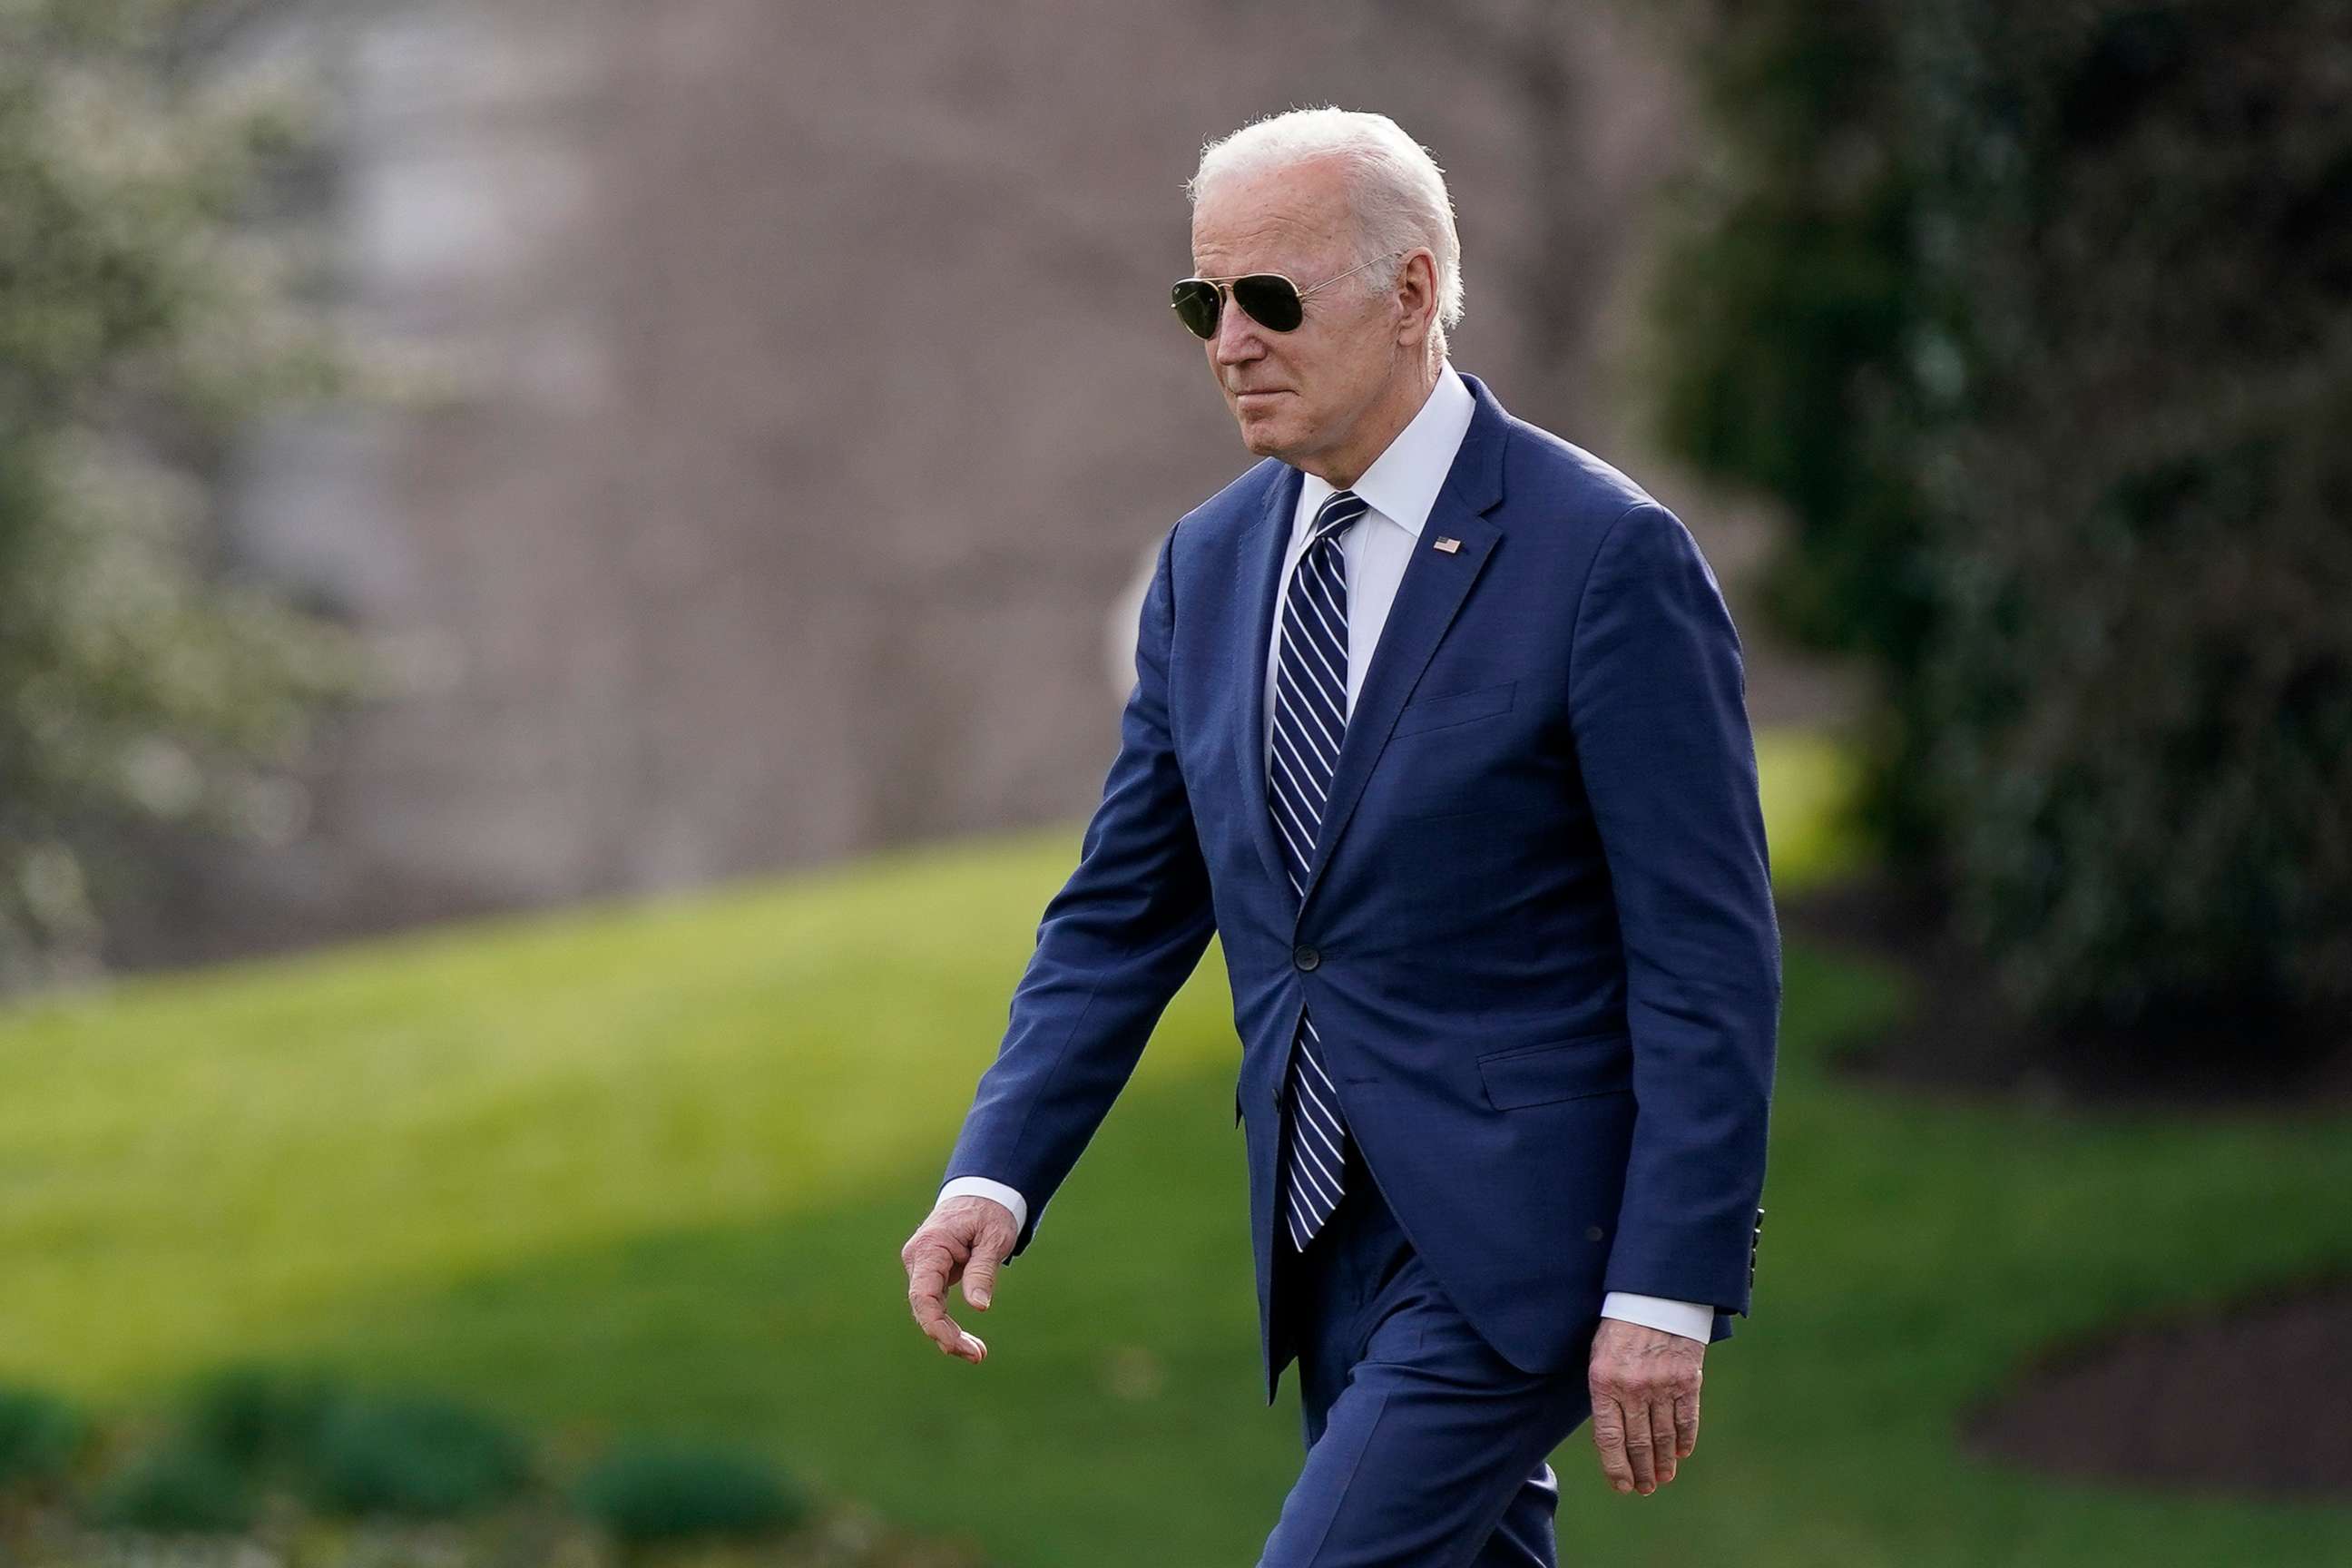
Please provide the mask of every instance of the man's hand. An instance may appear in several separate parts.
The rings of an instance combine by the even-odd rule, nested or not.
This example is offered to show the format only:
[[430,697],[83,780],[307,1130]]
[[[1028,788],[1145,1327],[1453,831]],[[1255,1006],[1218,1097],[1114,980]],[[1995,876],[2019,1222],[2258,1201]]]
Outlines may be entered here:
[[961,1356],[977,1365],[986,1355],[985,1342],[957,1326],[945,1309],[947,1288],[961,1277],[966,1300],[979,1310],[989,1307],[998,1265],[1011,1251],[1019,1237],[1012,1210],[992,1198],[961,1194],[941,1202],[902,1247],[901,1258],[908,1275],[908,1300],[915,1321],[945,1353]]
[[1618,1319],[1602,1318],[1593,1341],[1588,1372],[1594,1440],[1605,1475],[1620,1493],[1637,1489],[1644,1496],[1674,1478],[1679,1459],[1692,1453],[1697,1434],[1704,1342]]

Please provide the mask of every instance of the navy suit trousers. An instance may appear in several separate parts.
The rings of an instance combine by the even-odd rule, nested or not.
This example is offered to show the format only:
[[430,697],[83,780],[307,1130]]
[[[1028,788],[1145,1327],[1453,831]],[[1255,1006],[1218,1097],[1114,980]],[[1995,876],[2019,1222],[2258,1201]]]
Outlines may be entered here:
[[1282,1344],[1297,1352],[1306,1460],[1258,1561],[1266,1568],[1557,1568],[1554,1521],[1559,1487],[1548,1458],[1591,1413],[1583,1358],[1554,1374],[1524,1373],[1495,1352],[1454,1307],[1412,1247],[1351,1142],[1341,1203],[1302,1254],[1278,1234],[1274,1311]]

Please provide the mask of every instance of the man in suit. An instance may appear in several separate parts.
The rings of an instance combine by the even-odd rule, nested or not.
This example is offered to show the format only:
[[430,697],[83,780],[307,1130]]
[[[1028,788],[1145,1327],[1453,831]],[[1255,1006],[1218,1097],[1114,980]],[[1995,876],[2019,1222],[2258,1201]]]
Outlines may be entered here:
[[914,1317],[942,1351],[978,1363],[987,1348],[946,1313],[949,1285],[985,1310],[1002,1263],[1020,1255],[1213,933],[1221,935],[1243,1049],[1234,1108],[1244,1130],[1267,1403],[1297,1359],[1307,1458],[1265,1546],[1260,1566],[1555,1563],[1553,1449],[1590,1415],[1601,1471],[1618,1492],[1652,1493],[1694,1449],[1704,1352],[1750,1306],[1780,988],[1780,954],[1738,641],[1713,574],[1681,521],[1612,466],[1504,410],[1486,384],[1448,363],[1444,331],[1460,318],[1459,245],[1441,171],[1387,117],[1317,108],[1267,118],[1208,146],[1191,187],[1194,273],[1172,295],[1257,462],[1162,538],[1142,609],[1119,748],[1071,878],[1046,908],[999,1053],[982,1077],[934,1211],[902,1248]]

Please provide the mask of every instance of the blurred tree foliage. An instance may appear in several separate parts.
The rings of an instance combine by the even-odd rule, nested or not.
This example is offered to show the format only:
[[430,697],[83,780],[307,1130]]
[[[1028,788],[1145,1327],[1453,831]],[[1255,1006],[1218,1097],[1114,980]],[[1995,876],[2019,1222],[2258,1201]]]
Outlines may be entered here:
[[1698,464],[1784,500],[1795,526],[1769,576],[1769,613],[1810,645],[1863,654],[1883,672],[1887,699],[1871,734],[1869,823],[1895,865],[1937,888],[2016,998],[2060,1022],[2222,1026],[2242,1036],[2314,1016],[2341,1022],[2352,999],[2352,8],[2337,1],[2043,0],[1704,0],[1699,71],[1720,142],[1688,186],[1656,302],[1668,438]]
[[332,337],[303,305],[288,251],[254,221],[273,167],[296,156],[300,119],[281,86],[232,88],[204,46],[254,6],[201,0],[0,0],[0,988],[89,967],[100,939],[91,870],[111,834],[134,822],[248,834],[289,832],[300,800],[286,779],[313,703],[356,689],[363,666],[354,636],[236,575],[207,527],[215,480],[238,422],[270,401],[329,391],[343,369]]

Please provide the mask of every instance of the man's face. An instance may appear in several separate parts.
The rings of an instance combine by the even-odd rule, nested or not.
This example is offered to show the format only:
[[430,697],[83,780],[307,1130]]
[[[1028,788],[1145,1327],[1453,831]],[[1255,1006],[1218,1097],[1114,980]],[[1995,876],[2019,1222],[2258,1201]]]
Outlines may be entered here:
[[[1340,446],[1400,370],[1399,309],[1392,295],[1369,291],[1364,278],[1380,274],[1376,266],[1306,299],[1302,325],[1288,332],[1272,331],[1225,298],[1215,335],[1202,345],[1248,450],[1297,464]],[[1192,214],[1192,255],[1197,276],[1224,278],[1256,272],[1280,272],[1306,290],[1363,260],[1339,166],[1326,159],[1227,180],[1203,193]]]

